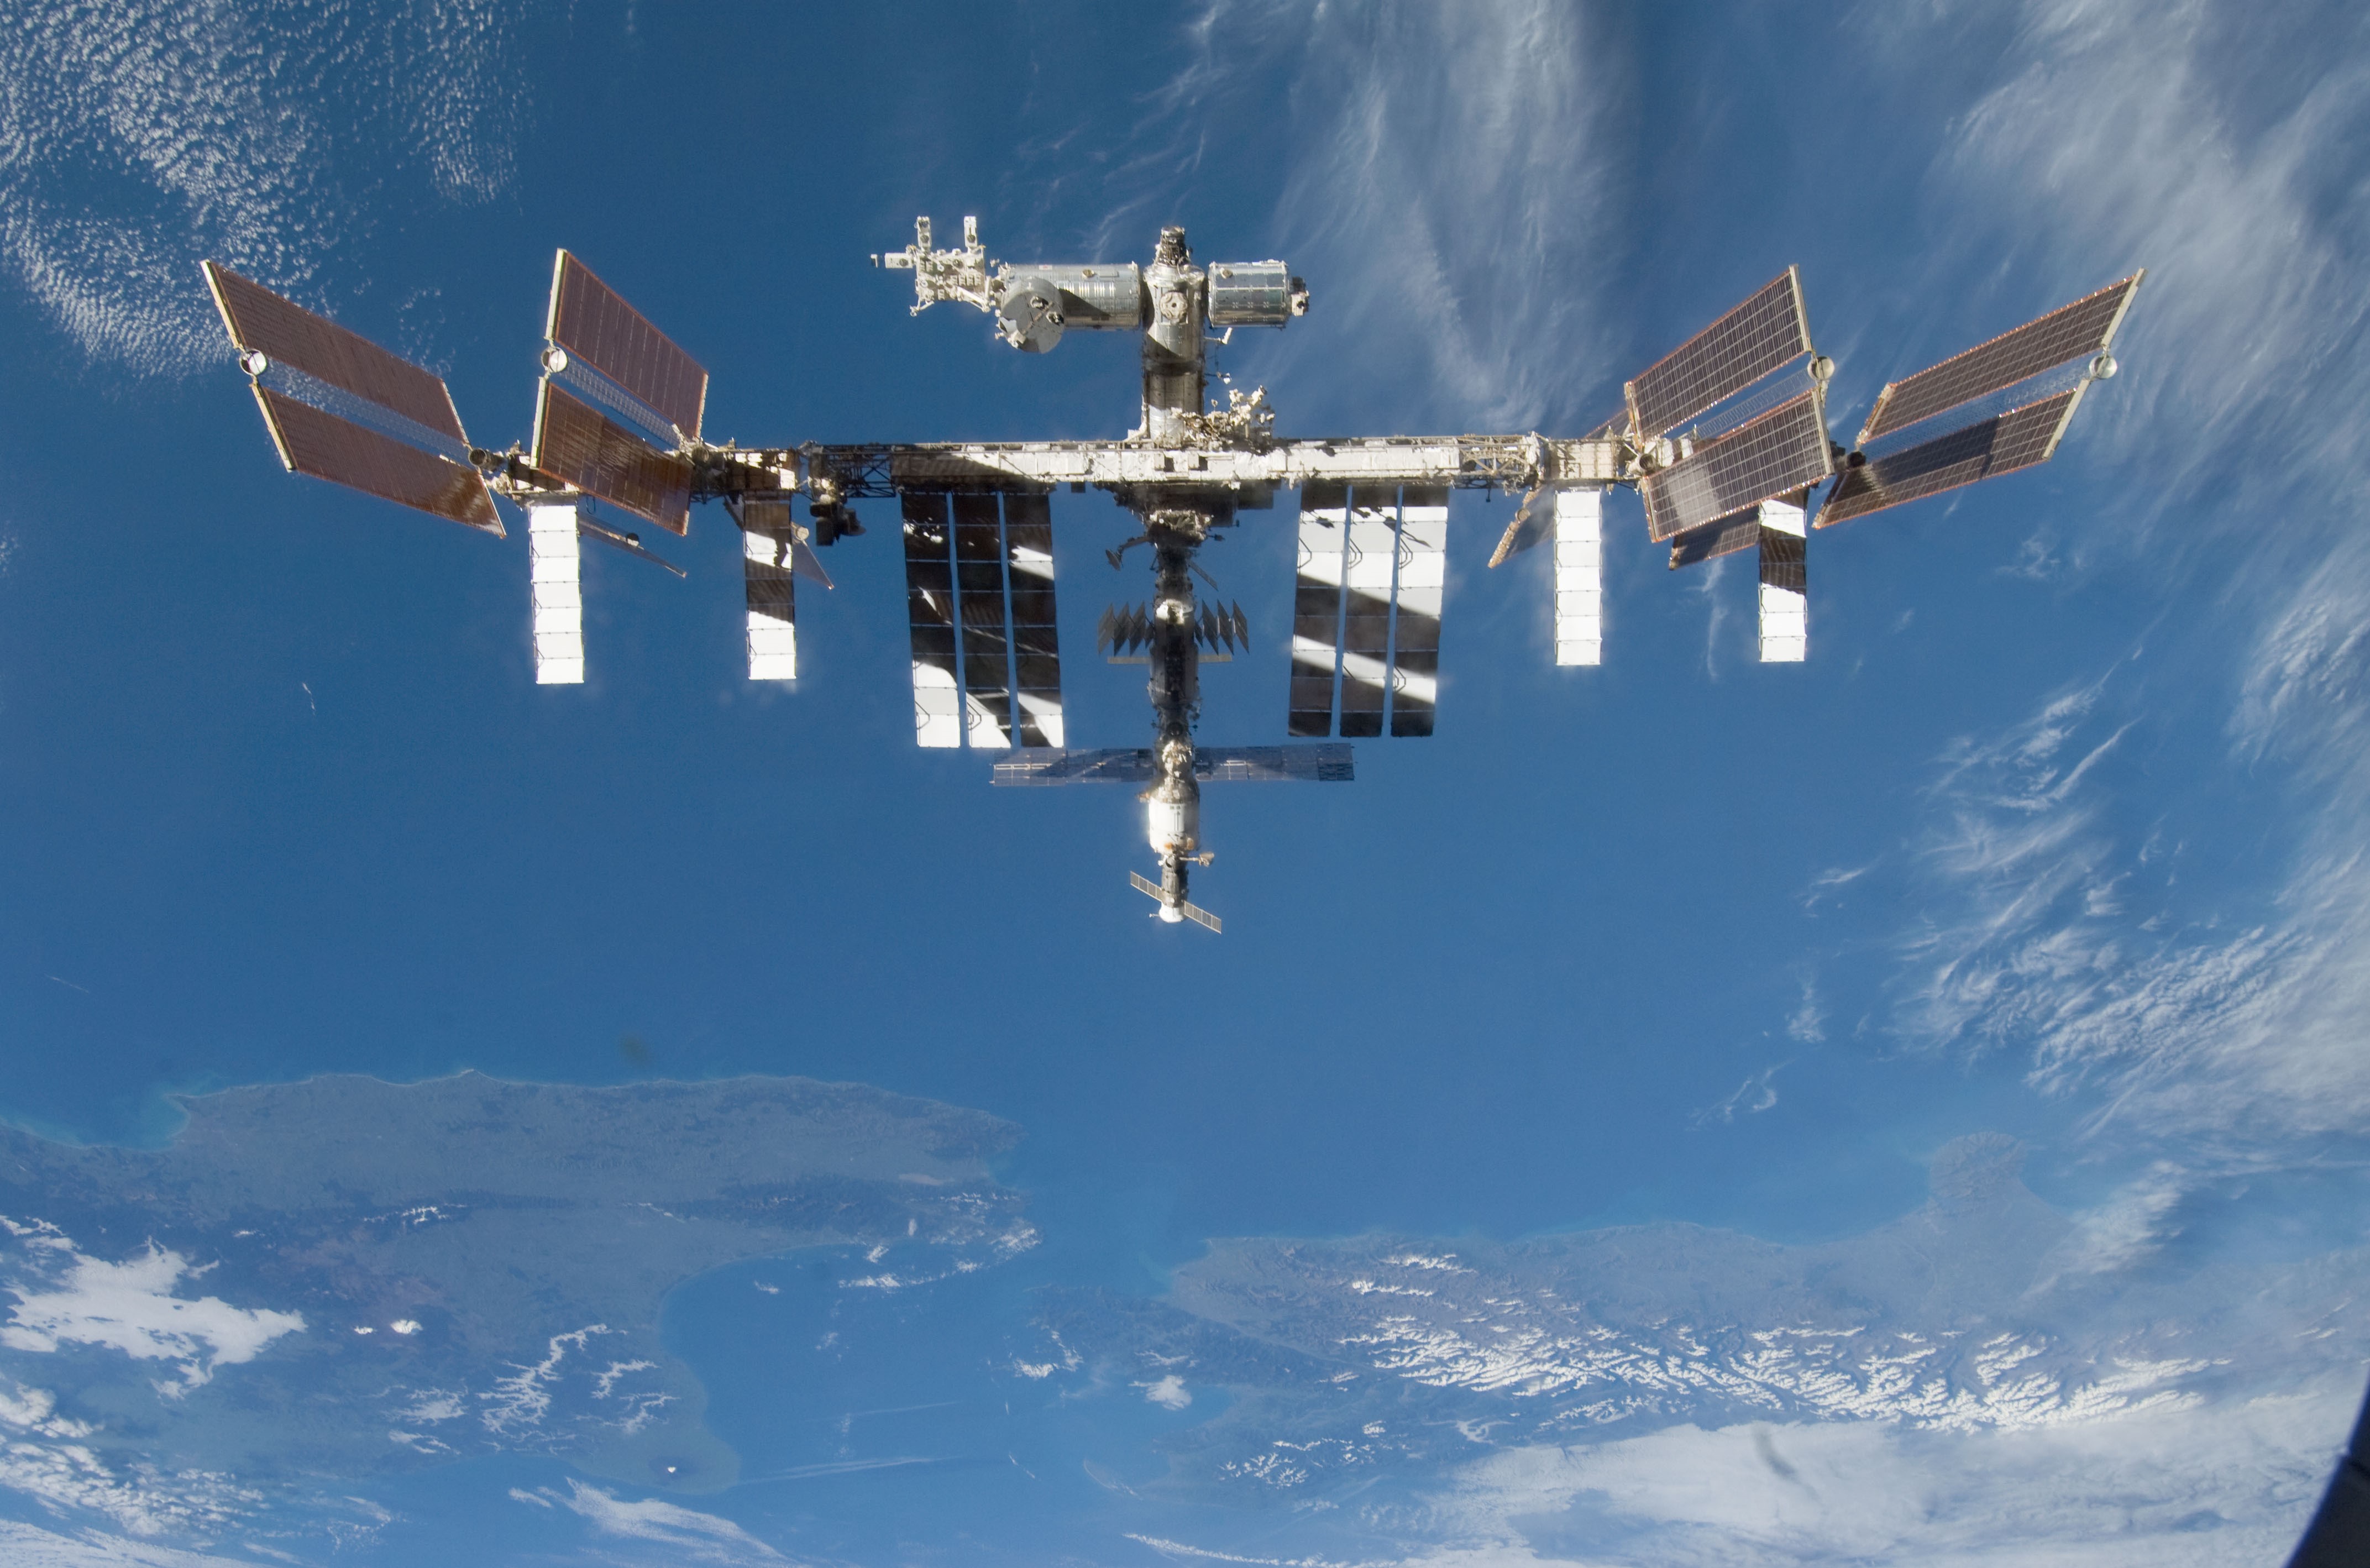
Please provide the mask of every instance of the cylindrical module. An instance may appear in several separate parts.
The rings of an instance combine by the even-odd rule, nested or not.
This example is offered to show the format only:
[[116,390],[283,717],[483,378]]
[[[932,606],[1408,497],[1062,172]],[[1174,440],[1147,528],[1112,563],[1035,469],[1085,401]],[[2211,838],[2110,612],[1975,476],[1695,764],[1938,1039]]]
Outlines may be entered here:
[[1145,285],[1150,309],[1143,343],[1145,439],[1158,446],[1179,444],[1190,438],[1190,422],[1202,412],[1204,387],[1204,334],[1200,275],[1193,271],[1183,229],[1172,226],[1163,229],[1153,263],[1145,272]]
[[1037,264],[1017,265],[1009,269],[1016,279],[1031,281],[1053,290],[1053,302],[1064,329],[1074,330],[1137,329],[1144,325],[1146,308],[1142,268],[1132,262],[1108,265]]
[[1213,264],[1207,271],[1207,317],[1211,326],[1223,329],[1239,326],[1283,326],[1296,314],[1294,306],[1296,280],[1292,278],[1287,264],[1279,260]]
[[1198,845],[1198,795],[1181,790],[1156,790],[1147,801],[1147,836],[1150,847],[1160,855],[1191,855]]

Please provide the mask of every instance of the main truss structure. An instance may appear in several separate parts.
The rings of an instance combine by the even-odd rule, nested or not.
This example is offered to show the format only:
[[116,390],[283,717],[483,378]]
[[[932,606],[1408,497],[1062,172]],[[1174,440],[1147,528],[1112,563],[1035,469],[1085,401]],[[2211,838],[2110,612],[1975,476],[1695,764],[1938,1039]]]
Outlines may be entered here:
[[[1832,439],[1824,409],[1834,363],[1814,349],[1799,272],[1790,268],[1625,385],[1622,412],[1585,435],[1280,436],[1264,388],[1210,398],[1209,348],[1237,330],[1284,328],[1309,310],[1310,291],[1283,260],[1197,263],[1181,228],[1162,229],[1148,261],[1005,264],[990,259],[969,217],[960,248],[938,248],[925,217],[909,247],[872,259],[914,273],[915,312],[949,303],[984,310],[1015,350],[1043,354],[1072,332],[1135,333],[1143,369],[1134,427],[1109,441],[743,445],[704,439],[707,371],[567,250],[556,258],[532,441],[499,452],[470,444],[442,379],[211,260],[203,271],[284,466],[501,536],[497,496],[526,514],[536,680],[567,685],[585,678],[579,550],[587,539],[684,573],[644,545],[644,527],[685,534],[694,504],[719,502],[742,533],[749,678],[797,678],[796,580],[832,582],[816,551],[868,532],[857,502],[895,501],[903,550],[917,744],[993,751],[996,784],[1123,783],[1139,787],[1158,876],[1130,875],[1165,921],[1221,925],[1191,899],[1191,871],[1211,862],[1199,819],[1202,783],[1255,780],[1349,781],[1354,739],[1430,736],[1436,719],[1451,490],[1500,490],[1524,499],[1488,562],[1551,544],[1556,663],[1601,663],[1603,498],[1616,488],[1639,493],[1650,540],[1668,544],[1674,570],[1750,549],[1758,555],[1761,659],[1779,663],[1807,657],[1808,532],[2049,460],[2089,387],[2116,373],[2110,349],[2145,275],[2137,272],[1885,388],[1850,450]],[[1149,597],[1102,612],[1097,651],[1113,663],[1146,665],[1150,745],[1087,751],[1066,744],[1050,497],[1063,490],[1107,492],[1141,527],[1110,559],[1148,548]],[[1200,668],[1254,645],[1241,605],[1197,598],[1201,547],[1283,493],[1296,494],[1298,536],[1284,744],[1202,744]]]

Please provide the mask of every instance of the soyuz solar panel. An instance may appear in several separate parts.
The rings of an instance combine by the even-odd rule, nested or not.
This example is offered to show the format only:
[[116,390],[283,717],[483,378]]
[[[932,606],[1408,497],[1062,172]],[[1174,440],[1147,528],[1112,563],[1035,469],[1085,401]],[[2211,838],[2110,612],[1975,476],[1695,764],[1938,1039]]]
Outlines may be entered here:
[[[1346,782],[1354,781],[1352,749],[1347,743],[1330,742],[1313,744],[1271,746],[1197,747],[1193,769],[1198,781],[1214,783],[1272,781]],[[993,783],[1007,787],[1047,787],[1082,783],[1146,784],[1158,777],[1150,748],[1066,750],[1056,748],[1017,748],[994,764]]]

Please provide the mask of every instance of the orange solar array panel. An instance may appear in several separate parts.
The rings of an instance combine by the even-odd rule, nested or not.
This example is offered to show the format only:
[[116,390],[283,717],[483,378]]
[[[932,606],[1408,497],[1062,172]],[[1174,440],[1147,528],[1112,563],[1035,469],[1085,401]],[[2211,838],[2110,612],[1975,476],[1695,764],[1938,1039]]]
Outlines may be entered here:
[[1640,485],[1651,541],[1660,542],[1704,526],[1758,502],[1801,489],[1826,478],[1833,470],[1820,391],[1814,387],[1711,442],[1680,463],[1646,476]]
[[233,342],[386,409],[466,445],[466,436],[444,383],[432,374],[401,359],[357,335],[209,260],[202,267]]
[[501,536],[505,533],[483,478],[477,472],[259,386],[254,389],[285,467],[293,471],[323,478]]
[[708,375],[700,365],[565,249],[558,256],[546,336],[555,343],[594,368],[665,418],[687,437],[698,437]]
[[590,494],[614,503],[678,535],[687,534],[692,469],[683,458],[654,450],[641,437],[618,425],[551,381],[544,382],[535,431],[534,466]]

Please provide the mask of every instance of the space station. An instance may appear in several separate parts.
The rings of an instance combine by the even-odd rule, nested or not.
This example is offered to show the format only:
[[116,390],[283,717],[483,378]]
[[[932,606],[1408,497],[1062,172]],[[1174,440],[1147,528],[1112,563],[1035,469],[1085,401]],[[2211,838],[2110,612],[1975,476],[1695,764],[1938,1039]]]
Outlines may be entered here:
[[[535,680],[552,686],[585,680],[580,558],[587,540],[685,576],[644,540],[687,534],[694,504],[718,502],[742,534],[748,679],[788,683],[798,676],[797,585],[833,586],[818,551],[869,535],[858,502],[894,502],[902,537],[916,744],[985,751],[998,787],[1124,784],[1139,790],[1156,875],[1129,872],[1160,920],[1223,928],[1191,896],[1191,872],[1212,863],[1200,816],[1202,785],[1254,781],[1351,782],[1353,741],[1431,737],[1439,703],[1450,490],[1478,490],[1523,498],[1488,564],[1548,546],[1555,665],[1597,666],[1604,653],[1602,560],[1608,494],[1636,491],[1649,541],[1668,545],[1674,571],[1750,550],[1757,555],[1760,659],[1801,663],[1810,649],[1807,547],[1811,532],[2048,462],[2092,385],[2115,375],[2111,346],[2145,274],[2132,275],[1883,388],[1849,449],[1832,438],[1824,408],[1835,363],[1814,348],[1801,277],[1791,267],[1624,385],[1622,410],[1589,433],[1285,437],[1263,387],[1211,397],[1210,350],[1241,329],[1283,329],[1312,308],[1311,290],[1283,260],[1197,263],[1181,227],[1161,229],[1147,261],[999,263],[965,217],[961,247],[939,249],[925,217],[909,246],[872,261],[913,275],[913,311],[968,305],[1015,351],[1043,355],[1073,333],[1134,333],[1142,360],[1132,428],[1109,441],[742,445],[703,438],[708,372],[568,250],[556,256],[532,440],[499,451],[471,444],[443,380],[214,261],[202,271],[283,466],[502,538],[501,502],[524,514]],[[1051,495],[1106,491],[1139,530],[1108,558],[1115,569],[1141,548],[1152,576],[1145,597],[1101,611],[1096,655],[1110,664],[1145,666],[1151,744],[1116,750],[1071,748],[1064,721]],[[1276,510],[1279,490],[1296,495],[1297,559],[1281,744],[1202,744],[1200,671],[1285,631],[1252,626],[1196,559],[1210,540]]]

